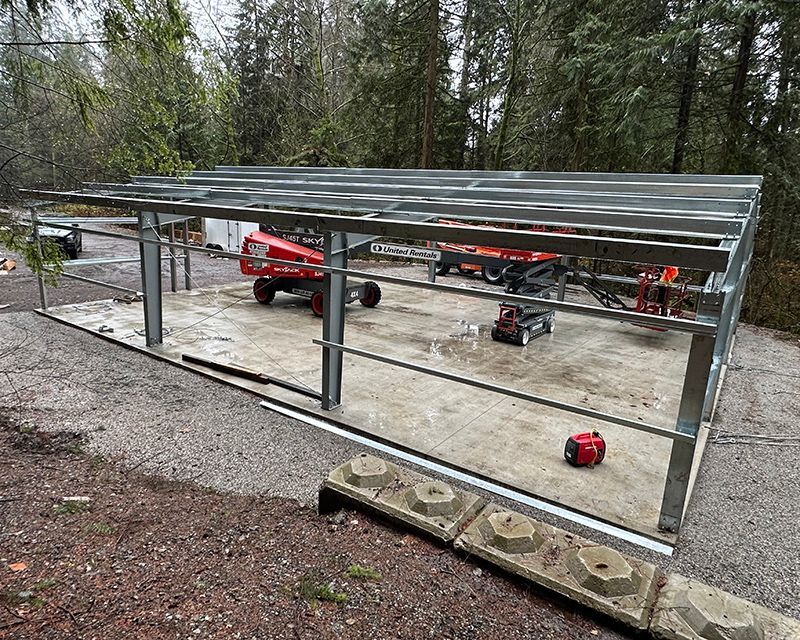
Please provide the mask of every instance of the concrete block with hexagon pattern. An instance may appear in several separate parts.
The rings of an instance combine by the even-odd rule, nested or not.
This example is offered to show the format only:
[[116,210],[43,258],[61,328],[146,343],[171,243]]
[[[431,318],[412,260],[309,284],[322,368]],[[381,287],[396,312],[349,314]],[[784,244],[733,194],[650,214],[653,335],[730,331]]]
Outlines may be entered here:
[[462,527],[473,518],[485,504],[484,500],[476,495],[453,487],[448,484],[405,469],[366,453],[362,453],[332,471],[324,482],[320,491],[320,511],[330,511],[343,506],[355,506],[387,516],[419,530],[444,542],[452,541]]
[[639,629],[646,629],[661,573],[654,565],[637,560],[564,531],[529,518],[491,503],[455,540],[455,547],[469,553],[537,584]]
[[660,593],[651,624],[651,633],[657,638],[664,640],[777,640],[800,639],[800,622],[786,617],[715,588],[677,574],[670,574]]

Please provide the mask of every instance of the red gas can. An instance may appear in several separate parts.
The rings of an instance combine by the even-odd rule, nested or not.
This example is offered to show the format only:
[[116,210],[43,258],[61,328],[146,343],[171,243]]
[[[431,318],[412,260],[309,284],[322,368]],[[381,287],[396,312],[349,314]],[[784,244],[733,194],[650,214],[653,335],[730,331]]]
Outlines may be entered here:
[[591,431],[573,435],[568,438],[565,446],[564,455],[567,462],[574,466],[592,466],[600,463],[604,459],[606,450],[606,444],[601,434],[596,431]]

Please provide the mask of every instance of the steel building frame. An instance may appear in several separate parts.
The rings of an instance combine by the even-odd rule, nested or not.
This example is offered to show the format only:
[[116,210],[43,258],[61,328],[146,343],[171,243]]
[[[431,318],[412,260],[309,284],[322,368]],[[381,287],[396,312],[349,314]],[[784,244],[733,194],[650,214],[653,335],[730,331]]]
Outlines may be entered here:
[[[161,247],[183,250],[186,262],[192,250],[209,251],[163,238],[159,228],[199,217],[227,219],[314,230],[325,235],[323,267],[325,299],[322,340],[313,341],[322,347],[322,408],[330,410],[342,403],[342,360],[344,352],[669,438],[672,444],[658,527],[676,533],[683,517],[699,429],[712,413],[723,369],[728,360],[750,268],[760,200],[761,176],[730,176],[273,167],[218,167],[213,171],[198,171],[185,176],[140,176],[128,184],[86,184],[82,190],[70,192],[27,191],[40,204],[63,202],[130,210],[138,213],[138,235],[132,239],[139,243],[147,346],[162,342],[161,281]],[[437,283],[430,268],[427,282],[348,269],[348,253],[379,237],[414,241],[451,242],[555,252],[569,260],[580,257],[640,264],[670,265],[705,274],[704,286],[698,287],[696,320],[661,317],[564,301],[564,279],[555,300],[536,300],[539,306],[610,320],[637,323],[692,334],[676,429],[672,430],[589,409],[348,346],[344,342],[346,277],[351,276],[494,300],[528,301],[527,297]],[[575,227],[577,235],[470,226],[439,225],[437,218]],[[68,220],[43,220],[33,214],[34,237],[38,237],[38,225],[70,228]],[[87,232],[131,238],[112,232],[85,228]],[[233,259],[243,255],[235,252],[210,251]],[[295,263],[266,258],[262,261],[291,266]],[[47,304],[42,280],[42,306]],[[622,283],[631,279],[609,277]]]

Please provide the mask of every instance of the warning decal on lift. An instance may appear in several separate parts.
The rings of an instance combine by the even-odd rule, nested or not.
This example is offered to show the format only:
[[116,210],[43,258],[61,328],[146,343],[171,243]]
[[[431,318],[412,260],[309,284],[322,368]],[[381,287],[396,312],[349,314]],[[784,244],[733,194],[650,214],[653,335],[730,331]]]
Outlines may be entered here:
[[387,244],[379,243],[371,243],[371,253],[376,254],[425,260],[437,261],[441,261],[441,252],[439,251],[416,246]]
[[266,258],[269,250],[269,246],[265,244],[256,243],[250,242],[247,246],[249,251],[253,256],[258,257]]

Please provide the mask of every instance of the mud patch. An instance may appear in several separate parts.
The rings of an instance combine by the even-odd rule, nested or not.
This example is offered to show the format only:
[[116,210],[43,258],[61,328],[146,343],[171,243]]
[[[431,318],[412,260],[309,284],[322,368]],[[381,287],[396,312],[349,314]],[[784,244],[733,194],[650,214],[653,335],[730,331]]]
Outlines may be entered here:
[[[9,442],[12,448],[26,453],[50,455],[65,453],[78,455],[82,454],[85,441],[84,436],[76,432],[66,431],[49,432],[39,430],[36,425],[25,421],[18,421],[3,414],[0,418],[0,429],[9,434]],[[0,407],[0,411],[5,414],[9,411],[7,407]]]

